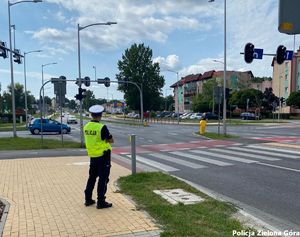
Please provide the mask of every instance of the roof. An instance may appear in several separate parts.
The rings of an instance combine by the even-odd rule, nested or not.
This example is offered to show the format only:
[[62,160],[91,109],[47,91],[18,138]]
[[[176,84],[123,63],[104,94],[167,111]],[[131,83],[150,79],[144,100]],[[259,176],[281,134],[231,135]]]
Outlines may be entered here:
[[215,73],[215,70],[213,70],[205,72],[202,76],[202,80],[209,79],[207,78],[212,78],[214,73]]

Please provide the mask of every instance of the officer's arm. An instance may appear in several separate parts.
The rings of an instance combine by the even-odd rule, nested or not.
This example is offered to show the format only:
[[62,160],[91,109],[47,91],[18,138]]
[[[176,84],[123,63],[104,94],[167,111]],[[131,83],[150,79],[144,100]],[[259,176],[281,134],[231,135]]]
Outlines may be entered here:
[[106,125],[104,125],[101,131],[101,138],[102,140],[106,140],[107,142],[112,143],[114,142],[113,137],[110,133]]

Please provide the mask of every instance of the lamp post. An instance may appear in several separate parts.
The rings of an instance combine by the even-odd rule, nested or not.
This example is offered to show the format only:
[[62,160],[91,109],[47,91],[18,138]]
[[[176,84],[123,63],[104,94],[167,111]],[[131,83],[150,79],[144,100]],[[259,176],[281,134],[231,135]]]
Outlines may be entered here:
[[11,91],[12,97],[12,106],[13,124],[13,137],[17,137],[16,126],[16,120],[15,101],[15,92],[14,83],[13,64],[12,46],[11,27],[11,18],[10,7],[17,4],[27,2],[35,3],[40,2],[42,2],[42,0],[37,0],[29,1],[25,0],[12,3],[8,0],[8,27],[9,35],[10,53],[10,65],[11,83],[11,87],[12,93]]
[[[80,50],[80,31],[84,29],[92,26],[101,25],[110,25],[117,24],[117,22],[107,22],[103,23],[97,23],[91,24],[84,26],[80,26],[78,22],[77,27],[78,45],[78,78],[79,82],[78,85],[81,89],[82,84],[81,81],[81,67]],[[81,147],[83,147],[83,127],[82,110],[82,100],[80,100],[80,135]]]
[[24,78],[25,100],[25,113],[26,119],[25,117],[26,124],[26,128],[28,128],[28,113],[27,98],[27,90],[26,75],[26,55],[32,53],[38,52],[42,52],[42,50],[32,50],[34,51],[24,52]]
[[97,80],[96,77],[97,73],[96,72],[96,66],[93,66],[95,78],[95,82]]
[[[225,93],[226,95],[226,78],[227,60],[226,43],[226,0],[224,0],[224,63],[223,80],[223,134],[226,135],[226,100]],[[207,2],[213,2],[216,0],[210,0]]]
[[[43,68],[45,67],[45,66],[57,64],[57,62],[53,62],[51,63],[43,64],[42,67],[42,85],[44,85],[44,72],[43,74],[44,70]],[[43,113],[45,117],[45,108],[44,93],[44,86],[43,88],[43,101],[42,108],[41,108],[43,112]]]

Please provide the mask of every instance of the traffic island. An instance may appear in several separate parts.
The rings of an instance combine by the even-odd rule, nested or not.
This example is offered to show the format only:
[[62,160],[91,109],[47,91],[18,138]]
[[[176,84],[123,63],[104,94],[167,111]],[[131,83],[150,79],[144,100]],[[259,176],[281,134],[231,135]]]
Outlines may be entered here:
[[222,134],[215,133],[211,132],[206,132],[203,134],[198,133],[200,132],[195,132],[194,134],[199,136],[203,136],[210,139],[230,139],[239,138],[239,136],[227,134],[226,135]]
[[[233,231],[240,232],[244,230],[249,231],[255,231],[253,229],[243,226],[239,220],[233,218],[233,214],[237,213],[237,209],[231,204],[215,200],[199,191],[186,183],[166,174],[159,172],[141,173],[119,178],[118,183],[120,188],[120,192],[132,197],[138,209],[142,209],[149,213],[158,223],[163,231],[160,235],[165,237],[170,236],[208,237],[233,236]],[[194,204],[185,205],[182,201],[175,204],[169,202],[164,198],[157,194],[157,190],[169,190],[171,189],[182,190],[193,194],[202,199]]]

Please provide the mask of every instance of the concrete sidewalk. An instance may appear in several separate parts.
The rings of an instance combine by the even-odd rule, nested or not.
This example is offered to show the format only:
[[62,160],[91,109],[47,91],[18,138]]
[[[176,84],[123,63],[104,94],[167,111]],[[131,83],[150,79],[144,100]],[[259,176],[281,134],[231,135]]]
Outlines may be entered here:
[[[108,209],[96,209],[95,205],[88,207],[84,207],[84,191],[88,174],[89,157],[83,157],[71,157],[39,158],[4,160],[0,160],[0,197],[10,203],[9,211],[3,232],[3,237],[26,236],[119,236],[159,236],[159,229],[151,218],[145,213],[137,210],[132,202],[126,197],[118,192],[114,183],[121,176],[125,176],[131,174],[129,170],[115,163],[112,164],[110,179],[107,195],[107,200],[113,203],[113,207]],[[96,191],[95,189],[93,198],[96,199]]]

